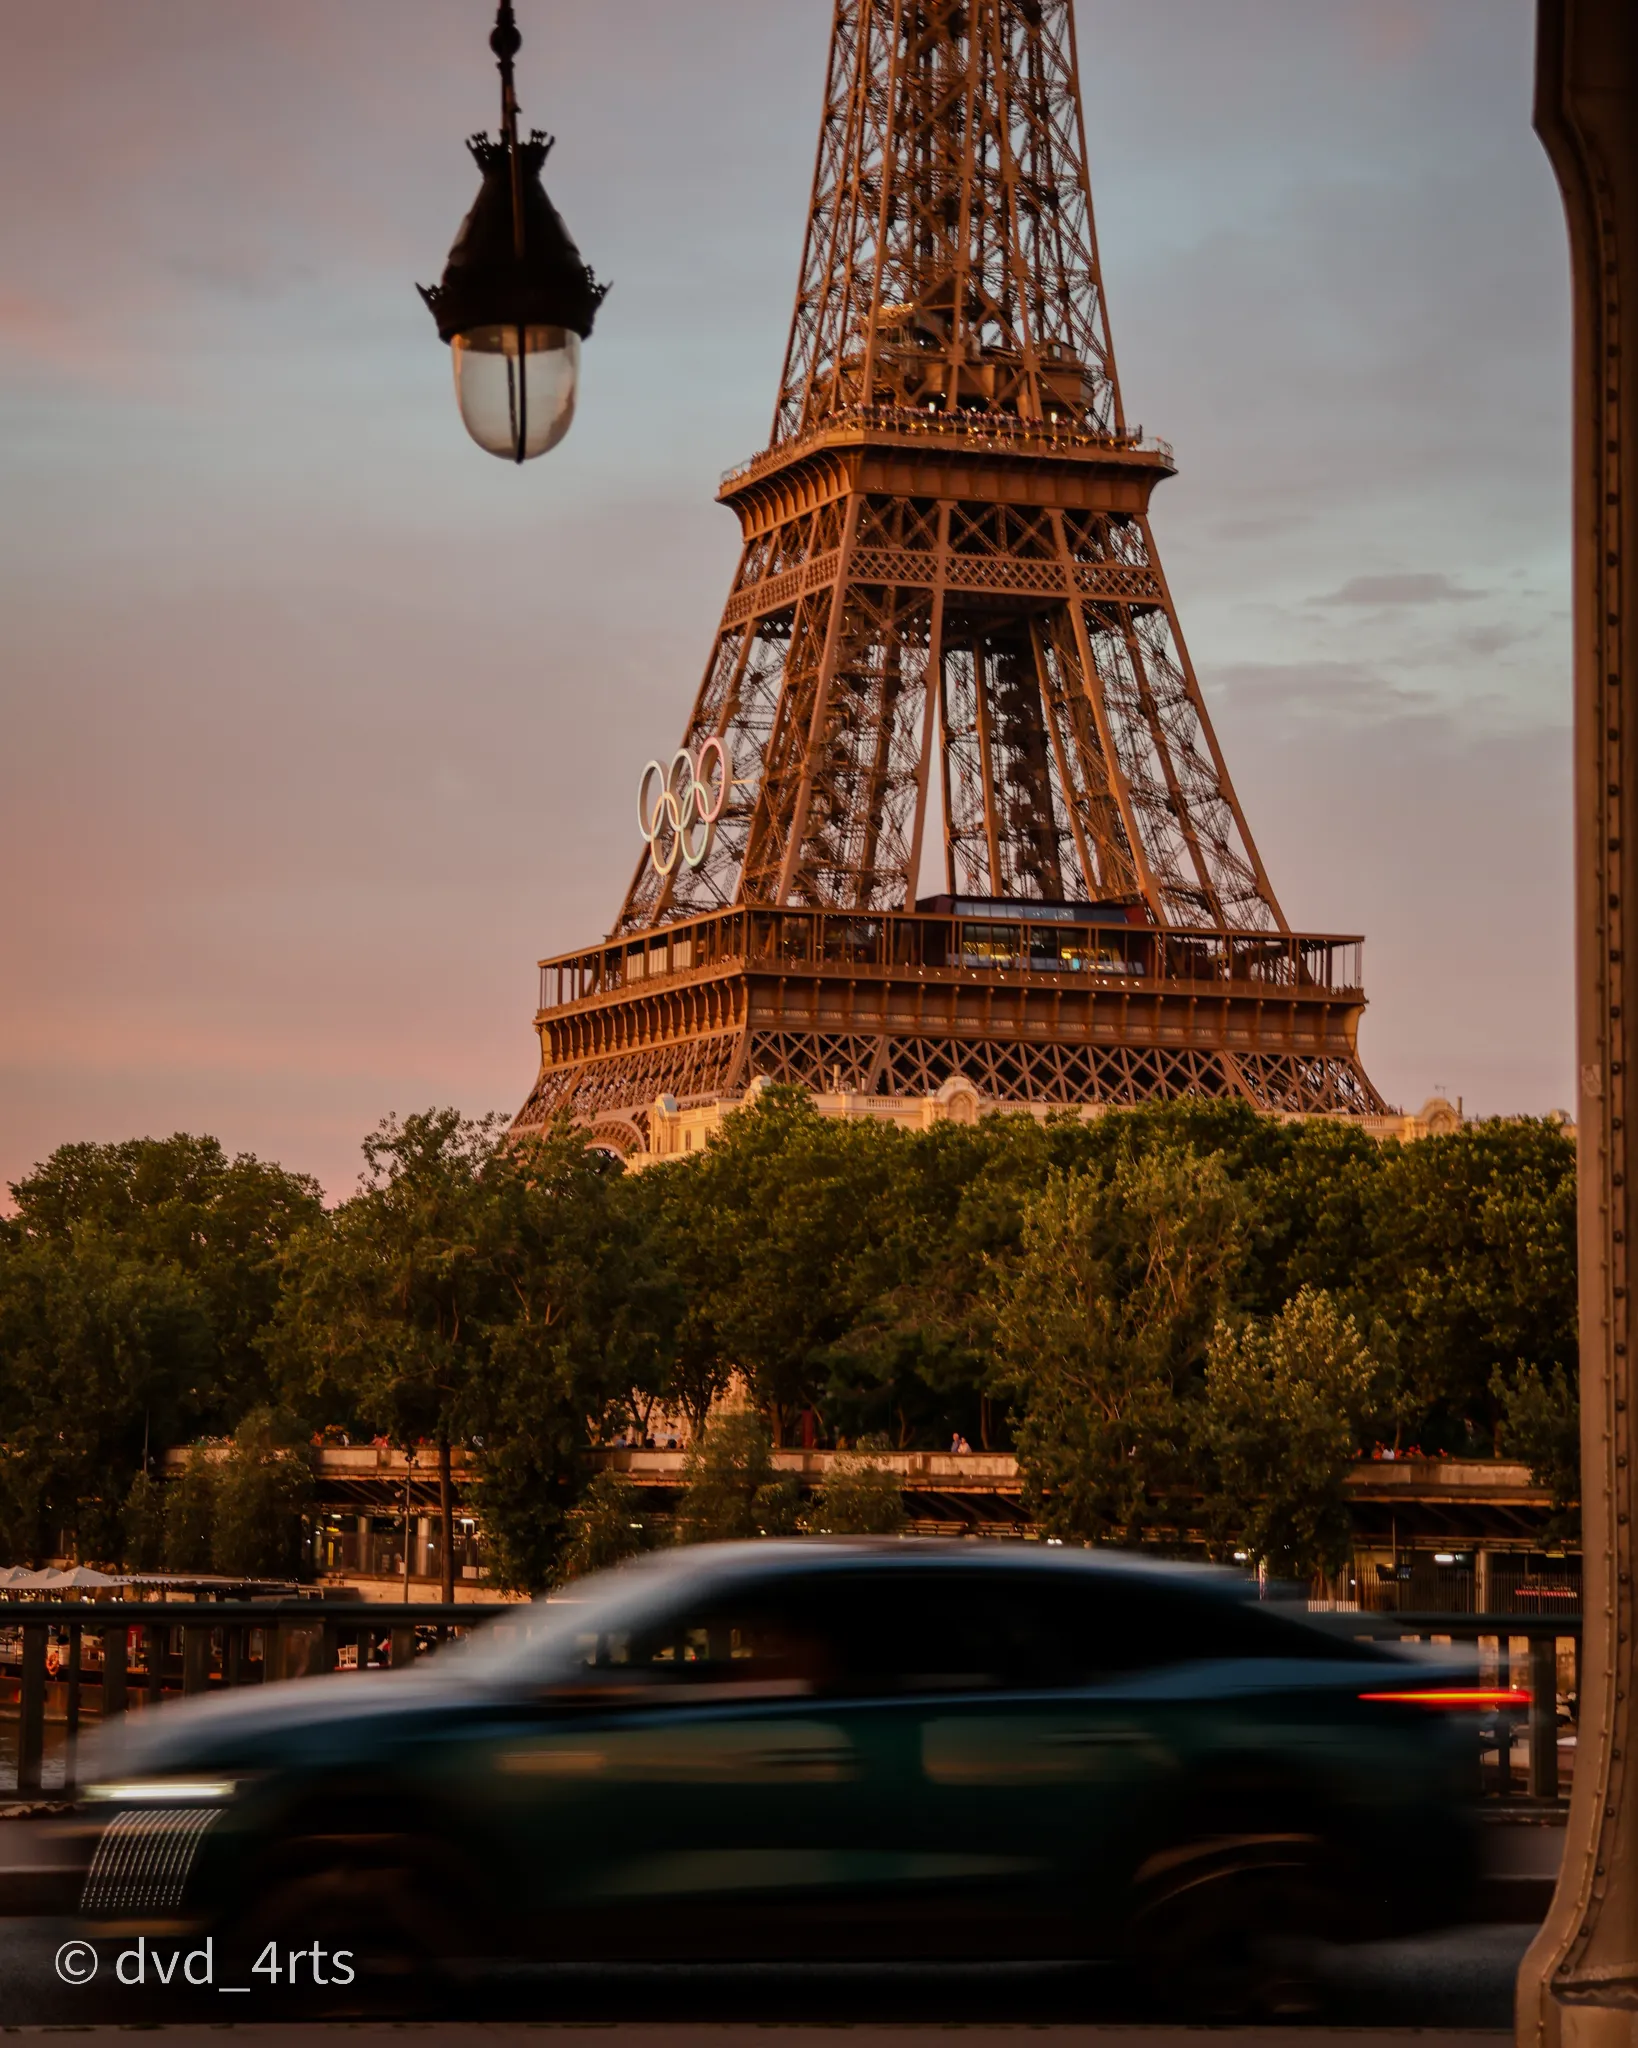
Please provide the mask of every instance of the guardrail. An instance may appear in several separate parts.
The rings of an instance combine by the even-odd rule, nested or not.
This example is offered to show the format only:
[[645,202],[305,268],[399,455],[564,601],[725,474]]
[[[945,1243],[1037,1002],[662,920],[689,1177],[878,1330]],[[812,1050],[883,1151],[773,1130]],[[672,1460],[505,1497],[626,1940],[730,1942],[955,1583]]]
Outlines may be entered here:
[[[1529,1692],[1528,1712],[1497,1711],[1493,1718],[1494,1735],[1481,1754],[1486,1794],[1509,1800],[1521,1792],[1533,1801],[1558,1802],[1567,1792],[1559,1747],[1559,1645],[1573,1644],[1573,1682],[1565,1691],[1574,1718],[1579,1712],[1582,1618],[1579,1613],[1541,1615],[1337,1612],[1313,1616],[1340,1634],[1377,1640],[1474,1644],[1485,1662],[1492,1661],[1496,1681]],[[1523,1770],[1519,1770],[1516,1754],[1521,1731],[1524,1737]]]
[[1354,996],[1362,983],[1362,940],[1357,936],[1047,920],[996,909],[979,915],[934,912],[774,909],[758,906],[708,914],[539,962],[542,1014],[599,995],[646,990],[664,977],[753,968],[874,971],[886,975],[958,974],[964,977],[1039,975],[1129,989],[1140,983],[1260,993],[1278,989],[1300,997]]
[[[377,1603],[297,1600],[166,1603],[0,1602],[0,1709],[16,1715],[16,1792],[26,1799],[42,1792],[48,1720],[64,1725],[63,1793],[73,1791],[78,1734],[89,1712],[103,1721],[162,1699],[347,1669],[400,1668],[480,1623],[510,1616],[516,1626],[527,1626],[531,1609],[516,1603]],[[1566,1695],[1579,1708],[1581,1616],[1341,1613],[1322,1617],[1334,1633],[1376,1640],[1471,1642],[1493,1663],[1497,1680],[1530,1693],[1529,1711],[1496,1711],[1481,1762],[1488,1796],[1553,1802],[1562,1796],[1558,1717],[1560,1644],[1573,1644],[1575,1678]],[[1523,1733],[1523,1771],[1515,1757]]]
[[20,1797],[38,1797],[43,1787],[47,1724],[60,1721],[64,1730],[62,1789],[74,1788],[77,1741],[88,1714],[106,1722],[136,1706],[156,1704],[167,1694],[184,1695],[347,1669],[400,1667],[484,1621],[509,1614],[521,1620],[530,1610],[515,1603],[373,1603],[308,1600],[129,1603],[0,1601],[0,1712],[16,1719],[15,1790]]
[[1123,453],[1133,451],[1158,455],[1167,465],[1175,467],[1175,452],[1170,441],[1145,433],[1141,426],[1124,430],[1098,427],[1069,409],[1036,420],[986,410],[961,408],[951,412],[940,409],[862,404],[837,408],[721,473],[720,490],[747,481],[844,435],[872,433],[949,442],[988,450],[1063,453]]

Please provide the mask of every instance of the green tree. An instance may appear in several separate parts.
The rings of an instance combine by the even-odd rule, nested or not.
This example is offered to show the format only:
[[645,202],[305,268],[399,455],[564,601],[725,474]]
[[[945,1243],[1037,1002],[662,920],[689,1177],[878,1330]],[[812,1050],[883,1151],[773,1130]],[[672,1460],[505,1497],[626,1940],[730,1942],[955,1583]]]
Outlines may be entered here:
[[172,1264],[134,1261],[105,1234],[89,1228],[64,1241],[43,1240],[15,1224],[0,1235],[0,1541],[12,1557],[38,1560],[65,1551],[85,1561],[114,1561],[123,1549],[123,1507],[132,1479],[141,1466],[153,1416],[173,1417],[184,1407],[187,1382],[207,1374],[213,1346],[209,1317],[194,1283]]
[[727,1116],[718,1139],[704,1151],[650,1170],[662,1192],[668,1262],[689,1305],[677,1352],[694,1376],[682,1399],[697,1423],[737,1368],[770,1425],[774,1442],[782,1444],[801,1410],[823,1403],[828,1350],[850,1322],[848,1274],[880,1228],[888,1160],[899,1134],[873,1121],[822,1119],[802,1090],[773,1087],[753,1105]]
[[497,1154],[502,1128],[499,1117],[471,1120],[448,1108],[384,1121],[363,1143],[366,1168],[360,1193],[295,1241],[286,1260],[287,1281],[274,1348],[285,1369],[285,1397],[313,1421],[356,1420],[407,1449],[426,1440],[435,1444],[439,1477],[443,1598],[453,1600],[452,1448],[468,1423],[471,1390],[495,1307],[495,1278],[488,1255],[484,1168]]
[[165,1560],[165,1486],[148,1472],[140,1470],[132,1482],[124,1507],[122,1561],[129,1570],[146,1573],[163,1571]]
[[259,1339],[278,1289],[280,1257],[294,1234],[322,1212],[315,1183],[245,1156],[230,1161],[212,1138],[179,1137],[60,1148],[12,1189],[18,1214],[0,1228],[0,1540],[14,1555],[38,1557],[65,1549],[82,1558],[114,1561],[125,1548],[124,1505],[135,1478],[173,1445],[229,1429],[267,1387]]
[[1552,1489],[1554,1514],[1549,1533],[1560,1540],[1580,1541],[1581,1445],[1580,1405],[1576,1384],[1562,1366],[1555,1366],[1545,1376],[1536,1365],[1520,1362],[1510,1375],[1494,1369],[1491,1390],[1501,1410],[1499,1441],[1501,1452],[1527,1463],[1537,1484]]
[[[1380,1145],[1349,1125],[1272,1120],[1239,1103],[1179,1102],[1090,1117],[1005,1115],[916,1133],[819,1117],[801,1091],[768,1089],[704,1153],[628,1175],[565,1126],[524,1145],[445,1110],[386,1124],[366,1144],[366,1186],[328,1217],[312,1182],[195,1137],[61,1148],[15,1188],[17,1216],[0,1220],[0,1540],[15,1557],[152,1555],[152,1489],[135,1486],[171,1446],[234,1432],[251,1412],[287,1398],[310,1427],[331,1424],[435,1445],[446,1492],[456,1443],[475,1459],[478,1504],[503,1584],[548,1586],[586,1527],[587,1449],[665,1405],[683,1409],[702,1444],[714,1406],[738,1374],[776,1444],[812,1409],[823,1439],[940,1448],[957,1430],[988,1448],[1016,1444],[1041,1513],[1062,1533],[1141,1536],[1186,1504],[1197,1440],[1188,1430],[1213,1323],[1249,1319],[1254,1347],[1305,1290],[1328,1297],[1376,1361],[1381,1431],[1430,1450],[1513,1450],[1548,1477],[1564,1515],[1575,1493],[1574,1147],[1549,1123],[1490,1123],[1415,1145]],[[742,1525],[784,1526],[789,1490],[776,1488]]]
[[580,1245],[589,1284],[597,1296],[598,1349],[606,1355],[608,1378],[623,1383],[624,1415],[643,1437],[649,1433],[656,1405],[661,1403],[701,1422],[727,1381],[711,1346],[701,1343],[702,1328],[690,1322],[685,1287],[674,1260],[674,1222],[663,1172],[621,1170],[601,1152],[587,1155],[598,1176],[591,1210],[597,1221],[594,1235]]
[[183,1276],[210,1330],[210,1343],[202,1348],[190,1341],[174,1358],[159,1360],[165,1402],[150,1415],[150,1434],[156,1450],[200,1434],[224,1434],[271,1392],[261,1338],[279,1299],[283,1255],[291,1240],[323,1215],[317,1182],[246,1154],[230,1159],[214,1137],[178,1134],[170,1138],[63,1146],[12,1188],[21,1229],[28,1241],[68,1251],[77,1244],[99,1240],[121,1261],[158,1275]]
[[179,1478],[168,1483],[165,1511],[165,1562],[167,1571],[182,1574],[206,1574],[213,1568],[218,1482],[218,1463],[207,1447],[198,1444],[191,1449]]
[[1395,1364],[1401,1384],[1401,1440],[1427,1449],[1493,1455],[1503,1413],[1493,1382],[1495,1368],[1524,1358],[1549,1374],[1561,1367],[1573,1386],[1576,1370],[1575,1147],[1558,1127],[1544,1120],[1483,1122],[1452,1134],[1384,1148],[1379,1170],[1364,1191],[1364,1242],[1338,1297],[1353,1310],[1383,1362]]
[[638,1488],[618,1472],[601,1471],[592,1480],[570,1517],[570,1533],[562,1552],[559,1575],[564,1583],[630,1559],[648,1546],[648,1529]]
[[[831,1347],[826,1413],[844,1433],[886,1432],[899,1447],[943,1445],[958,1430],[988,1450],[1011,1444],[1010,1418],[996,1394],[996,1318],[1005,1281],[1022,1254],[1025,1214],[1054,1176],[1109,1175],[1122,1160],[1186,1150],[1217,1159],[1245,1202],[1246,1256],[1235,1285],[1251,1299],[1283,1300],[1283,1268],[1306,1225],[1299,1186],[1285,1184],[1310,1127],[1276,1122],[1243,1104],[1183,1101],[1084,1118],[1070,1111],[1041,1121],[1021,1113],[989,1115],[970,1128],[946,1123],[906,1138],[889,1154],[890,1188],[874,1214],[868,1244],[847,1278],[848,1325]],[[1375,1150],[1364,1134],[1348,1131],[1350,1152]]]
[[1245,1204],[1219,1161],[1185,1149],[1117,1152],[1106,1170],[1054,1178],[1025,1214],[1021,1254],[1003,1278],[997,1327],[997,1361],[1014,1396],[1017,1449],[1027,1500],[1050,1534],[1137,1543],[1158,1523],[1175,1521],[1177,1494],[1187,1487],[1189,1454],[1183,1401],[1245,1251]]
[[1207,1477],[1206,1514],[1222,1549],[1237,1540],[1253,1559],[1281,1577],[1311,1580],[1316,1573],[1336,1571],[1347,1557],[1351,1531],[1345,1483],[1364,1431],[1380,1398],[1379,1371],[1352,1317],[1342,1315],[1329,1294],[1304,1288],[1272,1318],[1218,1322],[1209,1348],[1203,1394],[1195,1413],[1197,1439]]
[[1005,1447],[1008,1438],[1005,1405],[996,1399],[993,1372],[996,1274],[1017,1255],[1026,1205],[1047,1184],[1063,1134],[1026,1116],[990,1116],[974,1127],[946,1123],[902,1138],[886,1151],[886,1182],[858,1255],[838,1281],[837,1304],[846,1317],[827,1349],[824,1411],[839,1436],[881,1436],[898,1448],[943,1446],[958,1431],[988,1449]]
[[797,1515],[797,1487],[793,1478],[779,1473],[774,1463],[772,1438],[765,1420],[751,1408],[717,1413],[702,1434],[692,1440],[685,1455],[683,1492],[677,1511],[677,1539],[688,1543],[745,1539],[793,1532]]
[[907,1521],[898,1475],[864,1449],[836,1453],[823,1486],[817,1490],[800,1524],[806,1533],[848,1535],[892,1535],[902,1533]]
[[487,1163],[482,1182],[487,1208],[485,1253],[496,1286],[469,1408],[478,1463],[478,1506],[502,1584],[536,1592],[559,1575],[561,1548],[573,1539],[572,1513],[589,1480],[587,1446],[609,1439],[662,1380],[674,1344],[675,1288],[645,1233],[652,1207],[619,1165],[564,1122],[537,1141],[505,1147]]
[[1274,1141],[1244,1181],[1256,1214],[1245,1302],[1251,1313],[1273,1314],[1305,1286],[1334,1293],[1353,1286],[1367,1239],[1373,1190],[1383,1170],[1387,1148],[1357,1126],[1316,1117],[1299,1123],[1273,1123]]
[[288,1419],[265,1407],[251,1411],[238,1426],[230,1451],[217,1469],[212,1535],[212,1555],[216,1572],[243,1578],[294,1578],[306,1575],[304,1516],[313,1499],[314,1477],[310,1454]]

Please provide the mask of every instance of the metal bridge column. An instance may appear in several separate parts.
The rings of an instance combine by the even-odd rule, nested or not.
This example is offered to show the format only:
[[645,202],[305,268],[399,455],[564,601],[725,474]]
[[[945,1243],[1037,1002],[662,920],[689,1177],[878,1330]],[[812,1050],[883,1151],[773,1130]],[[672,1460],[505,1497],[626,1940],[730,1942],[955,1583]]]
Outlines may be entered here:
[[1625,933],[1638,882],[1638,674],[1631,651],[1638,578],[1630,515],[1638,503],[1638,437],[1625,429],[1638,397],[1638,12],[1631,0],[1539,0],[1535,123],[1565,196],[1573,308],[1573,558],[1576,912],[1579,1097],[1579,1318],[1581,1346],[1584,1666],[1579,1703],[1577,1760],[1560,1879],[1551,1909],[1519,1972],[1517,2039],[1533,2048],[1632,2048],[1638,2037],[1638,1723],[1638,1614],[1633,1588],[1635,1484],[1633,1252],[1638,1223],[1638,1156],[1630,1142],[1633,1105],[1627,1101],[1638,1053],[1638,931]]

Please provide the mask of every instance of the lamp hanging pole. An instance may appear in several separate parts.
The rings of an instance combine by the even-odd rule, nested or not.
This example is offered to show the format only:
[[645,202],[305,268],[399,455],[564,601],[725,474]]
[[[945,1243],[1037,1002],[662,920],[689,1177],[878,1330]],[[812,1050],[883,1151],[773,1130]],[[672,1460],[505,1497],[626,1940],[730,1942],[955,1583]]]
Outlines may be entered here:
[[[521,33],[517,26],[512,0],[500,0],[490,42],[498,63],[502,86],[502,135],[509,162],[512,209],[514,256],[521,279],[526,256],[526,231],[522,169],[518,145],[518,109],[515,88],[514,61],[521,46]],[[522,465],[527,439],[527,385],[525,324],[521,316],[516,323],[517,361],[515,424],[515,462]]]
[[502,84],[502,133],[510,160],[513,209],[514,252],[521,263],[526,247],[521,162],[518,153],[518,109],[515,88],[514,60],[521,46],[521,34],[517,27],[514,8],[510,0],[500,0],[495,27],[490,38],[491,47],[497,58]]

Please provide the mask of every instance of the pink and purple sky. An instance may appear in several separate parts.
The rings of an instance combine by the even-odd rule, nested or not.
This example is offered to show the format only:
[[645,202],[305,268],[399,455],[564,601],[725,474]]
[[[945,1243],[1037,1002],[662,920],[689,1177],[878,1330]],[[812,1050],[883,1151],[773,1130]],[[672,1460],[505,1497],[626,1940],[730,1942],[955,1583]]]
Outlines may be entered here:
[[[711,500],[719,471],[764,443],[794,286],[830,15],[824,0],[520,0],[524,118],[558,133],[548,186],[612,293],[587,352],[580,420],[556,456],[515,471],[467,442],[417,280],[432,281],[476,183],[461,137],[495,119],[485,0],[8,0],[0,89],[0,641],[0,1183],[63,1142],[202,1129],[350,1189],[361,1135],[387,1110],[516,1108],[534,1077],[534,959],[600,936],[630,879],[638,772],[681,731],[732,570],[737,527]],[[1567,266],[1556,189],[1530,127],[1530,0],[1078,0],[1089,148],[1115,340],[1131,417],[1176,443],[1181,473],[1156,499],[1156,529],[1191,648],[1255,834],[1294,925],[1367,934],[1366,1064],[1389,1098],[1414,1107],[1439,1084],[1479,1113],[1543,1111],[1571,1100]]]

